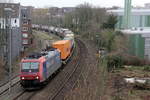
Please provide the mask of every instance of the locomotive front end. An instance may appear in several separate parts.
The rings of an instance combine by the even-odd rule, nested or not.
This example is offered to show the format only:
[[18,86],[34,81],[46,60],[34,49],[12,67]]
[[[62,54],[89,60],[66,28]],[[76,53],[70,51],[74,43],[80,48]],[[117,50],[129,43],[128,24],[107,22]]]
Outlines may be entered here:
[[21,68],[20,79],[21,85],[24,87],[32,87],[38,85],[40,82],[40,78],[39,71],[40,63],[38,63],[40,62],[30,61],[26,60],[28,61],[23,61],[21,64]]

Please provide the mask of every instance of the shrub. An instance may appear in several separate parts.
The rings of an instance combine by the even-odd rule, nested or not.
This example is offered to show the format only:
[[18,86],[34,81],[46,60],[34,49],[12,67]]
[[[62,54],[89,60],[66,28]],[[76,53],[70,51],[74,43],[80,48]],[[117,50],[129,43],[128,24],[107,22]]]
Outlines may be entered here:
[[137,58],[139,57],[128,55],[130,54],[121,54],[123,60],[123,64],[126,65],[132,65],[137,66],[150,65],[150,62],[148,60]]
[[144,66],[144,69],[142,70],[146,71],[150,71],[150,66]]
[[111,71],[116,68],[121,68],[123,64],[123,61],[121,56],[116,54],[111,54],[106,57],[107,61],[107,65],[108,71]]

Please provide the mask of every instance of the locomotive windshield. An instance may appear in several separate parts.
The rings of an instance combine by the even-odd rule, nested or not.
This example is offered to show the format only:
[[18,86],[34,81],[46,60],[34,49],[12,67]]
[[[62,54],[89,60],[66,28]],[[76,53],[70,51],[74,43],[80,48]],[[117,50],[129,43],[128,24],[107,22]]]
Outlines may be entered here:
[[39,67],[39,63],[37,62],[26,62],[22,63],[22,71],[25,72],[31,71],[32,72],[37,72]]

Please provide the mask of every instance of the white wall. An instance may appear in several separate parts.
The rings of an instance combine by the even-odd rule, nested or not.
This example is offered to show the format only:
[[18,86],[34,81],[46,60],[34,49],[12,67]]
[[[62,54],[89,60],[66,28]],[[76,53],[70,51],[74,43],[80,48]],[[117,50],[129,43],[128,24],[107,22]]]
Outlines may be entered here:
[[[11,27],[20,27],[20,18],[12,18],[11,21]],[[0,18],[1,27],[0,28],[4,28],[5,29],[4,25],[5,26],[6,26],[5,23],[6,22],[4,18]],[[16,19],[16,24],[15,22]]]
[[[11,22],[12,27],[20,27],[20,19],[18,18],[13,18],[12,17]],[[16,20],[16,24],[15,22]]]

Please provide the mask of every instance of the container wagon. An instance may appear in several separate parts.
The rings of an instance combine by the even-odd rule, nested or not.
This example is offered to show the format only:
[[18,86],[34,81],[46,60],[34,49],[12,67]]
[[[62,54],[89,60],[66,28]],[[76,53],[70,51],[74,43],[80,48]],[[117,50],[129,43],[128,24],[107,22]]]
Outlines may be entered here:
[[60,50],[61,55],[61,59],[64,61],[68,58],[71,52],[71,42],[68,40],[59,40],[61,41],[54,42],[52,45],[53,48],[56,48]]

